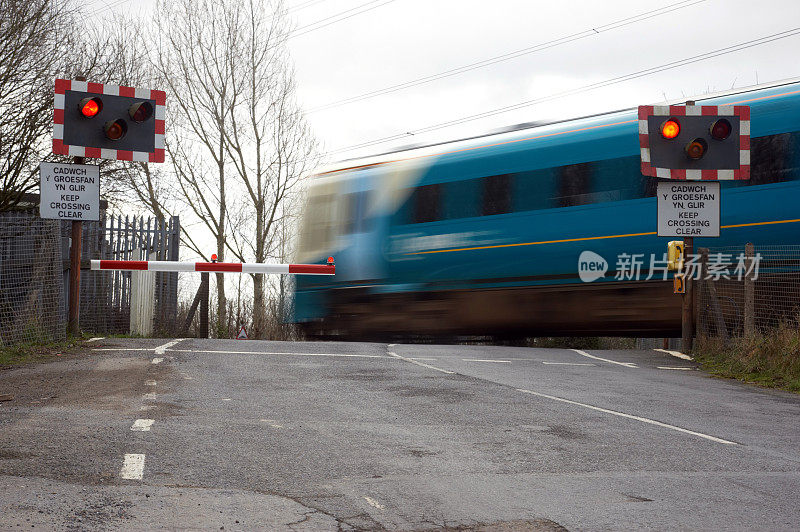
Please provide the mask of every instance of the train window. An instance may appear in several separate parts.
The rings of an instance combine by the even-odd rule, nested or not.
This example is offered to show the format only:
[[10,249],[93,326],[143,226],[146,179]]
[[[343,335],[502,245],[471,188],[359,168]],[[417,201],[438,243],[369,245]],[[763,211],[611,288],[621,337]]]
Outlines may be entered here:
[[368,191],[363,191],[354,193],[346,194],[343,199],[343,203],[344,213],[342,230],[343,234],[363,233],[369,230],[369,220],[367,216],[367,211]]
[[748,185],[758,185],[790,181],[798,178],[798,163],[800,163],[800,132],[791,132],[761,137],[751,138],[751,176]]
[[328,246],[332,238],[333,220],[332,222],[333,204],[335,196],[331,194],[310,196],[306,212],[305,225],[302,232],[303,236],[303,249],[307,251],[323,249]]
[[591,184],[592,179],[592,169],[590,163],[579,163],[561,167],[561,177],[559,191],[559,206],[565,207],[581,205],[593,203]]
[[441,184],[433,184],[417,187],[412,194],[413,216],[411,223],[422,223],[442,220],[442,213],[441,202],[442,204]]
[[512,180],[510,174],[502,174],[483,178],[483,194],[482,215],[493,215],[511,212],[511,190]]

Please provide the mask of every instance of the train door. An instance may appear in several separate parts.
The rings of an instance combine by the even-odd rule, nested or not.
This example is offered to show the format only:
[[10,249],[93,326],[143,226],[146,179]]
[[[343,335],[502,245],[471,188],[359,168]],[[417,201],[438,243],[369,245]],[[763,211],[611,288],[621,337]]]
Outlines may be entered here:
[[348,263],[348,278],[355,281],[367,281],[377,279],[381,277],[378,228],[379,222],[372,207],[375,201],[375,192],[371,186],[370,171],[363,171],[357,173],[343,199],[344,217],[342,232],[348,243],[348,251],[346,259]]

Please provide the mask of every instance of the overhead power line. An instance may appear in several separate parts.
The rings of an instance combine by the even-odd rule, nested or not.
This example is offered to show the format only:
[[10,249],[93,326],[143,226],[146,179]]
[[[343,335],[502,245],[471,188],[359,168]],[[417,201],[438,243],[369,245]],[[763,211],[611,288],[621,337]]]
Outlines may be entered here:
[[596,35],[643,21],[675,11],[693,6],[708,1],[706,0],[682,0],[682,1],[605,24],[528,47],[505,53],[497,56],[426,76],[328,103],[308,110],[307,113],[312,113],[368,99],[435,81],[499,63]]
[[[353,17],[378,8],[395,1],[396,0],[373,0],[355,7],[330,16],[308,25],[296,29],[289,34],[289,38],[294,38],[331,25]],[[347,16],[341,16],[349,13]],[[326,21],[331,21],[326,23]]]
[[787,38],[800,34],[800,26],[792,29],[780,32],[712,51],[612,78],[602,81],[563,91],[546,96],[443,122],[407,132],[360,143],[330,151],[323,155],[330,155],[335,154],[406,138],[411,135],[415,135],[457,125],[530,106],[536,104],[578,94],[589,91],[691,64]]

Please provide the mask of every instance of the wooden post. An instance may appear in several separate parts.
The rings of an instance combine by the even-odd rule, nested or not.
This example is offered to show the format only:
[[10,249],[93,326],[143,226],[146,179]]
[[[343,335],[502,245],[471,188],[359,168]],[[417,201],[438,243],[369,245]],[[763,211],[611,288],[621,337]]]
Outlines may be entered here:
[[[82,222],[78,220],[71,221],[71,241],[70,256],[69,289],[68,328],[69,334],[76,336],[80,336],[80,325],[79,321],[80,305],[80,286],[81,274],[80,270],[82,249]],[[73,160],[73,164],[85,164],[84,158],[75,156]]]
[[[68,333],[74,336],[80,336],[80,331],[79,315],[80,309],[80,280],[81,274],[80,269],[82,246],[82,221],[73,220],[71,228],[70,268],[69,277],[69,297],[68,320]],[[85,164],[85,158],[76,156],[73,160],[73,164]],[[76,76],[76,81],[86,81],[85,76]]]
[[209,334],[209,295],[210,291],[209,287],[210,283],[210,277],[208,272],[201,272],[201,290],[202,292],[200,302],[200,326],[199,337],[204,338],[208,338]]
[[745,247],[745,255],[746,259],[745,264],[746,269],[744,279],[744,332],[745,336],[752,336],[755,331],[755,321],[754,316],[755,312],[754,297],[754,281],[752,277],[749,273],[753,265],[754,255],[754,243],[747,243]]
[[[691,352],[693,346],[694,328],[694,309],[695,305],[694,290],[694,283],[691,275],[687,275],[685,279],[685,292],[682,296],[682,351],[685,353]],[[693,237],[684,237],[684,262],[687,263],[693,254]]]

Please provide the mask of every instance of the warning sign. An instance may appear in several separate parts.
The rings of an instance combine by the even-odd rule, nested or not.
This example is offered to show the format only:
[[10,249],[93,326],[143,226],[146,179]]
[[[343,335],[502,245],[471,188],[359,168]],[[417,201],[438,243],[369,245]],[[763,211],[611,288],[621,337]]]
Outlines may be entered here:
[[679,183],[674,182],[659,182],[657,189],[658,223],[658,236],[679,237],[720,237],[720,186],[719,182]]
[[96,221],[100,219],[100,173],[98,165],[84,165],[41,162],[40,167],[40,214],[41,218],[87,221]]
[[247,334],[244,324],[240,329],[240,330],[236,338],[236,339],[243,340],[249,339],[248,338]]

